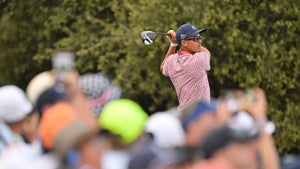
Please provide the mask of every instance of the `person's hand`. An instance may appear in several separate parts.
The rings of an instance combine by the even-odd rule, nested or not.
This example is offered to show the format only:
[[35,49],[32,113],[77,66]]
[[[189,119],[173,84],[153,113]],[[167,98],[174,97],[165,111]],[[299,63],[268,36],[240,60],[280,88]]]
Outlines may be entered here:
[[171,35],[166,37],[168,38],[168,39],[170,43],[170,46],[177,46],[178,44],[176,42],[176,32],[173,30],[169,30],[167,33]]
[[267,106],[267,102],[265,94],[263,90],[259,88],[255,88],[251,90],[252,94],[254,95],[254,99],[250,101],[245,102],[244,107],[244,109],[248,112],[257,120],[261,119],[265,119],[267,118],[266,116]]
[[228,120],[229,119],[231,114],[227,106],[227,104],[225,100],[221,98],[217,99],[217,106],[216,111],[218,122],[221,124],[225,124]]
[[79,92],[81,92],[81,90],[78,85],[78,81],[79,75],[77,71],[67,71],[69,72],[64,72],[64,77],[63,82],[67,93],[71,96],[78,93]]

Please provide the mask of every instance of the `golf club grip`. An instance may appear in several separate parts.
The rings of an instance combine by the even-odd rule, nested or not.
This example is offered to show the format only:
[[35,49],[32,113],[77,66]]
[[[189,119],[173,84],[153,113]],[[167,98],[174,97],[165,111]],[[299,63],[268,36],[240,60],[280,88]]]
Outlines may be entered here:
[[169,33],[157,32],[154,33],[161,35],[171,36]]

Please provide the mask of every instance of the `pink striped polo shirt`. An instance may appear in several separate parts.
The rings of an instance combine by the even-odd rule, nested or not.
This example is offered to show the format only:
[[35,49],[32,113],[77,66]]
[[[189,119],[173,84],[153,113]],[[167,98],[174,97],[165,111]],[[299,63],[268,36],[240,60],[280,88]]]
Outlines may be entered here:
[[210,89],[208,80],[207,73],[210,69],[210,62],[209,58],[210,52],[198,52],[194,54],[191,54],[187,52],[180,52],[171,55],[167,58],[163,65],[162,70],[163,75],[168,76],[172,82],[175,88],[179,103],[178,107],[178,111],[181,111],[185,105],[186,105],[191,101],[195,99],[199,99],[207,101],[210,101]]

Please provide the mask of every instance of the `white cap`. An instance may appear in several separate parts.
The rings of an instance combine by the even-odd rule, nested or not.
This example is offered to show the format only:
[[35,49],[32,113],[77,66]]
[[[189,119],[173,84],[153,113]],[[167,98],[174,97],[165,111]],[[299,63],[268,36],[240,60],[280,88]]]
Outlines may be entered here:
[[154,141],[157,146],[164,148],[172,148],[182,146],[185,144],[185,134],[179,119],[174,115],[170,113],[164,112],[158,112],[151,115],[146,123],[145,127],[145,131],[154,135]]
[[6,122],[16,122],[26,117],[26,115],[30,113],[32,110],[32,105],[26,96],[23,90],[18,87],[14,85],[5,85],[7,86],[2,86],[0,89],[0,119],[4,120]]
[[27,95],[32,104],[36,104],[36,102],[39,96],[47,89],[53,85],[54,85],[55,81],[55,77],[52,75],[50,71],[46,71],[38,74],[30,81],[27,87],[26,92]]

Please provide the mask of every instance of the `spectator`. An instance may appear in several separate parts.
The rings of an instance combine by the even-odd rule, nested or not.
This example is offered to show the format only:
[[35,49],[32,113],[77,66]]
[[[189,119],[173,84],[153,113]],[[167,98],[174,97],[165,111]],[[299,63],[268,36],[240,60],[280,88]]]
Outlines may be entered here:
[[176,165],[183,164],[182,159],[178,152],[182,150],[181,148],[185,143],[185,137],[183,129],[179,119],[172,113],[169,111],[176,111],[176,109],[172,109],[165,112],[157,112],[151,115],[148,119],[145,125],[145,133],[143,138],[143,142],[139,142],[138,148],[136,152],[132,156],[129,163],[129,169],[139,169],[141,168],[146,169],[172,167]]
[[141,137],[144,131],[144,126],[148,117],[147,113],[145,112],[139,104],[129,99],[122,98],[122,99],[115,100],[110,102],[105,105],[99,117],[99,124],[102,130],[102,134],[107,136],[110,140],[112,145],[112,149],[104,155],[103,160],[103,168],[108,169],[125,169],[127,168],[132,151],[135,144]]
[[53,105],[47,109],[42,117],[40,124],[40,134],[42,141],[43,145],[47,150],[49,156],[52,152],[56,156],[58,161],[57,165],[61,165],[67,167],[75,168],[79,168],[84,166],[94,168],[101,168],[101,154],[108,146],[107,142],[103,141],[100,137],[96,135],[99,129],[97,126],[93,126],[89,124],[86,119],[79,117],[76,111],[72,105],[66,102],[60,102]]
[[142,145],[139,150],[131,159],[128,166],[128,169],[155,169],[172,168],[180,163],[178,160],[179,149],[175,149],[158,147],[157,145],[149,140],[147,140],[149,141]]
[[108,77],[100,73],[89,73],[87,74],[81,75],[79,78],[79,86],[84,93],[88,101],[89,107],[94,116],[97,118],[101,112],[104,106],[110,101],[119,99],[121,96],[121,88],[114,85],[112,83]]
[[205,134],[218,125],[217,112],[216,114],[217,107],[217,103],[214,99],[209,103],[198,100],[197,100],[187,106],[186,107],[181,113],[181,115],[180,119],[185,132],[185,141],[187,146],[193,146],[197,145],[199,141],[203,138]]
[[54,71],[44,71],[34,76],[28,84],[26,89],[26,93],[29,99],[34,107],[34,111],[29,118],[26,119],[25,127],[26,133],[26,138],[27,142],[31,143],[34,142],[38,142],[40,141],[38,135],[37,136],[38,131],[38,127],[40,119],[45,108],[49,107],[58,101],[66,99],[66,95],[63,91],[59,90],[54,85],[56,80],[56,75]]
[[[25,142],[22,138],[22,134],[24,134],[24,132],[23,127],[26,116],[32,112],[32,105],[26,96],[23,90],[18,87],[14,85],[7,85],[0,87],[0,119],[4,130],[6,130],[4,128],[11,132],[0,133],[2,139],[0,139],[0,153],[4,147],[8,146],[14,141],[21,142]],[[10,133],[11,137],[6,137],[1,134],[6,134]],[[8,139],[10,140],[5,140]]]
[[52,71],[45,71],[43,72],[42,72],[33,77],[28,84],[26,89],[26,93],[28,97],[34,106],[35,106],[39,96],[47,89],[53,86],[55,82],[55,73]]
[[[202,140],[199,152],[200,152],[200,161],[194,165],[193,169],[254,169],[258,167],[258,161],[257,156],[258,146],[256,137],[253,137],[247,133],[244,133],[241,131],[232,130],[231,128],[225,126],[212,131]],[[203,160],[202,155],[208,159],[209,160]]]
[[22,136],[24,133],[24,124],[28,115],[32,112],[32,106],[30,102],[26,96],[23,90],[18,87],[14,85],[5,85],[0,88],[0,163],[2,169],[8,169],[12,168],[17,169],[22,168],[22,166],[28,162],[33,160],[35,156],[37,156],[39,152],[32,148],[30,145],[26,144]]
[[[236,93],[237,105],[239,112],[236,114],[231,114],[232,117],[228,120],[227,126],[224,127],[209,134],[202,142],[200,147],[204,150],[204,157],[211,158],[207,161],[201,161],[202,157],[195,166],[195,168],[219,168],[217,167],[226,168],[257,168],[262,167],[265,169],[276,169],[280,168],[277,152],[271,135],[274,131],[274,127],[271,123],[267,121],[266,113],[267,103],[263,90],[256,88],[251,91],[254,99],[249,99],[248,93],[242,92],[240,91]],[[243,113],[239,111],[244,109],[248,113]],[[250,124],[248,128],[245,128],[246,124]],[[246,123],[245,119],[250,119]],[[246,142],[242,141],[246,140]]]
[[[36,159],[36,165],[28,165],[32,168],[40,168],[44,165],[55,168],[58,167],[63,167],[79,168],[84,167],[101,168],[101,154],[109,147],[109,143],[97,135],[99,128],[96,117],[94,118],[88,108],[85,96],[78,85],[78,74],[74,71],[68,71],[70,72],[65,72],[63,78],[51,85],[50,85],[44,89],[40,89],[41,93],[35,93],[36,101],[35,100],[36,106],[40,114],[39,133],[45,154]],[[39,80],[37,80],[32,84],[37,83],[38,85]]]
[[[145,125],[145,133],[146,133],[152,136],[153,141],[158,147],[165,148],[173,148],[180,147],[185,145],[185,135],[180,121],[176,116],[169,112],[156,112],[149,117]],[[171,111],[177,111],[173,109],[172,109]]]

